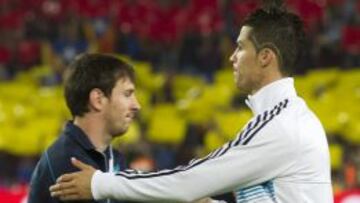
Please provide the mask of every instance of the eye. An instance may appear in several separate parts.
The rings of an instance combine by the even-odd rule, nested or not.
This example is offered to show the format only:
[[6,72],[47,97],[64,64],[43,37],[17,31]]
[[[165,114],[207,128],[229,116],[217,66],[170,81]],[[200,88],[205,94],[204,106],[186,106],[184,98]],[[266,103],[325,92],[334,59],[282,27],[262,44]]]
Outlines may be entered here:
[[243,49],[243,45],[242,42],[239,41],[236,43],[237,45],[236,49],[238,50],[242,50]]
[[134,90],[128,90],[124,92],[125,97],[131,97],[134,92]]

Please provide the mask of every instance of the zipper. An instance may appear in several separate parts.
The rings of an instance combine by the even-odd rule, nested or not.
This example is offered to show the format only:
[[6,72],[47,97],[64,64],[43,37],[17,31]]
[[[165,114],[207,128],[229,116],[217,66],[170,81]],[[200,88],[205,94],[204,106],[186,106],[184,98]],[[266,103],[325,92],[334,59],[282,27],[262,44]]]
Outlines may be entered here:
[[[111,145],[110,144],[109,149],[110,158],[108,161],[106,154],[102,152],[101,153],[105,161],[105,168],[106,172],[114,173],[113,172],[114,168],[113,163],[113,153],[112,149],[113,150]],[[108,203],[111,203],[111,200],[109,199],[108,198],[106,202]]]

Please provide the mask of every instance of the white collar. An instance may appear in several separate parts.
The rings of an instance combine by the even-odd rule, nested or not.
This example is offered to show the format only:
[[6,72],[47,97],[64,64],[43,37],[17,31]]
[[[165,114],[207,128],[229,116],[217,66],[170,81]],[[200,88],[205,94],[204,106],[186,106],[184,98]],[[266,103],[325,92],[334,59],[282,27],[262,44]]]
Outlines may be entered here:
[[294,82],[293,78],[287,77],[289,78],[285,78],[278,80],[277,80],[269,84],[268,84],[260,89],[253,95],[248,95],[248,97],[245,101],[245,102],[252,111],[254,115],[260,114],[264,112],[264,111],[272,108],[280,102],[285,99],[291,97],[297,96],[296,91],[294,86]]

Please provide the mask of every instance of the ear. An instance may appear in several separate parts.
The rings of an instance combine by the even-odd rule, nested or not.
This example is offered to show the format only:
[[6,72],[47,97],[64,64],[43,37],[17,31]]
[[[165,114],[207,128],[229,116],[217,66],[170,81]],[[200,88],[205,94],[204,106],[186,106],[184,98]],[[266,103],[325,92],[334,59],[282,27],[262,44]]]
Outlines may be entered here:
[[258,60],[261,67],[264,68],[271,64],[275,59],[276,56],[272,49],[268,48],[264,48],[259,52],[258,56]]
[[95,88],[91,90],[89,94],[89,108],[95,110],[95,111],[99,111],[103,109],[105,103],[106,97],[102,90],[99,89],[99,88]]

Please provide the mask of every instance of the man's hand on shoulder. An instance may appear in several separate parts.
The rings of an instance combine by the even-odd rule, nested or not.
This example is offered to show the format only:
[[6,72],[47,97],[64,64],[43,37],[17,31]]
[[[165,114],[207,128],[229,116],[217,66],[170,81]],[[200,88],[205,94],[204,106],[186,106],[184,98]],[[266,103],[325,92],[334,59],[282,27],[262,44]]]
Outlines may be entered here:
[[91,191],[91,181],[92,177],[96,170],[91,166],[84,163],[74,158],[71,159],[72,164],[81,171],[62,175],[57,179],[57,183],[53,185],[49,188],[52,197],[57,197],[63,201],[68,200],[80,200],[93,199]]

